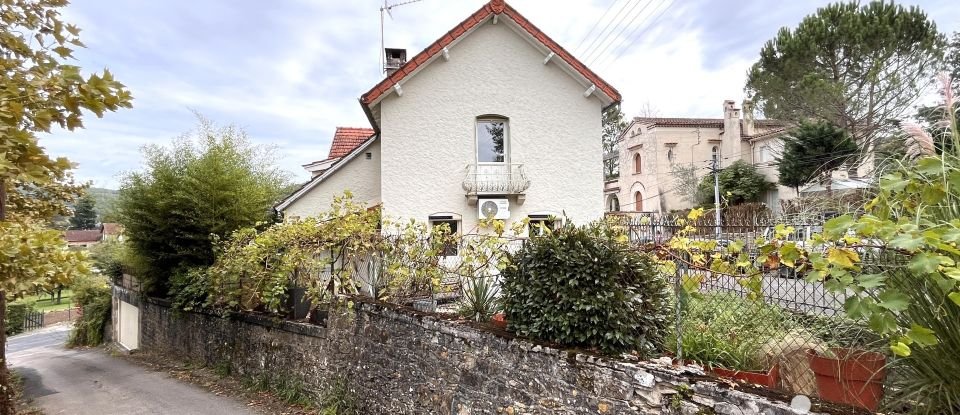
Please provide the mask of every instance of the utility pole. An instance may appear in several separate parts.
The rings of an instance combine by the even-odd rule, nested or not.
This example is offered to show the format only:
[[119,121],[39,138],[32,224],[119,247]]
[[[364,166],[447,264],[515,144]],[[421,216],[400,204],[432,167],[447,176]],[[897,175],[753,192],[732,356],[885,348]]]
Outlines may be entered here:
[[719,176],[720,169],[719,168],[719,157],[714,157],[712,161],[712,170],[714,178],[715,223],[716,238],[719,240],[721,235],[721,222],[720,199]]

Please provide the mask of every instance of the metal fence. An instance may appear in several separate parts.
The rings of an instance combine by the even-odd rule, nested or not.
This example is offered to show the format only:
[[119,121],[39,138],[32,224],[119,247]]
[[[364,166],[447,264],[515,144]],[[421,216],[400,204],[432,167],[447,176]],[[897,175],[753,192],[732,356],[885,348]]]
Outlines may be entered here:
[[44,325],[44,312],[31,310],[25,313],[23,322],[22,331],[26,332],[32,330],[42,328]]
[[[864,350],[880,350],[876,339],[862,323],[847,319],[842,308],[847,294],[829,291],[824,282],[807,280],[805,272],[786,267],[762,268],[759,290],[748,288],[745,277],[719,274],[703,268],[680,265],[673,278],[676,303],[674,327],[668,337],[668,344],[677,359],[703,365],[707,371],[723,377],[731,377],[793,394],[802,394],[814,397],[820,396],[817,379],[810,365],[808,353],[827,353],[838,348]],[[778,222],[796,229],[787,239],[805,247],[811,235],[822,230],[822,222],[806,222],[786,223],[770,219],[730,225],[694,224],[694,231],[684,233],[685,237],[697,240],[716,240],[718,246],[725,246],[733,241],[745,242],[744,252],[753,260],[757,258],[757,237],[771,238]],[[646,216],[621,219],[620,225],[626,227],[630,240],[640,249],[653,250],[666,249],[665,243],[683,229],[673,218]],[[700,280],[691,291],[690,281]]]

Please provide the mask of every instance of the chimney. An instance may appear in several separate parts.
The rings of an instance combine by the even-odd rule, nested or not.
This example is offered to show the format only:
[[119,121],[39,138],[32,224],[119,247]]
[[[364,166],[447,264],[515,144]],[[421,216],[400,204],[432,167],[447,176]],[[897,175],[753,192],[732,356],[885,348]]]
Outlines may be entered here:
[[384,71],[388,77],[389,76],[402,66],[407,61],[406,50],[404,49],[385,48],[384,51],[385,55],[384,66]]
[[751,136],[756,134],[755,127],[754,109],[752,101],[748,99],[744,99],[742,103],[743,119],[742,128],[743,134],[747,136]]
[[740,110],[736,108],[734,100],[725,100],[723,106],[724,115],[723,120],[723,128],[721,149],[721,167],[725,167],[738,159],[737,155],[742,151],[741,146]]

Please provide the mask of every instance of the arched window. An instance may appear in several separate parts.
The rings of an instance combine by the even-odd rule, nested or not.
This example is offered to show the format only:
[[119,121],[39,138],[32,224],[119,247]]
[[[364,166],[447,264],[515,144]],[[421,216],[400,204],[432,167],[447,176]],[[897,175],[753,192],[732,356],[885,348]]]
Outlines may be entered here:
[[637,191],[635,194],[635,202],[634,211],[641,212],[643,211],[643,197],[641,192]]
[[671,165],[674,161],[674,158],[675,156],[673,148],[669,148],[667,152],[667,157],[669,163],[670,161]]
[[639,174],[642,173],[642,161],[641,154],[637,153],[634,158],[634,168],[635,173]]
[[619,201],[617,196],[615,195],[611,195],[608,199],[608,204],[607,208],[609,212],[616,212],[620,211]]
[[719,162],[719,158],[720,154],[718,146],[713,146],[711,152],[712,156],[712,160],[716,162]]
[[476,128],[477,150],[477,162],[482,163],[503,163],[509,161],[509,129],[506,117],[494,115],[484,115],[477,118]]

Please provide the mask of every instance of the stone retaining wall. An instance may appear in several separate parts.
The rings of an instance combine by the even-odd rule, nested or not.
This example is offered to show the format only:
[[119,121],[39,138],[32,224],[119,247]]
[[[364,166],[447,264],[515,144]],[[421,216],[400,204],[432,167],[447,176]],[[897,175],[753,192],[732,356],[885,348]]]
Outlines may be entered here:
[[228,365],[234,374],[255,377],[280,377],[300,381],[319,395],[336,379],[344,379],[366,414],[646,414],[672,413],[693,414],[793,414],[788,405],[732,389],[707,380],[693,372],[649,362],[614,360],[546,347],[490,332],[484,329],[388,305],[356,301],[352,307],[330,312],[322,326],[246,315],[225,318],[213,315],[172,311],[164,302],[139,297],[115,286],[113,295],[140,307],[140,347],[144,350],[221,368]]

